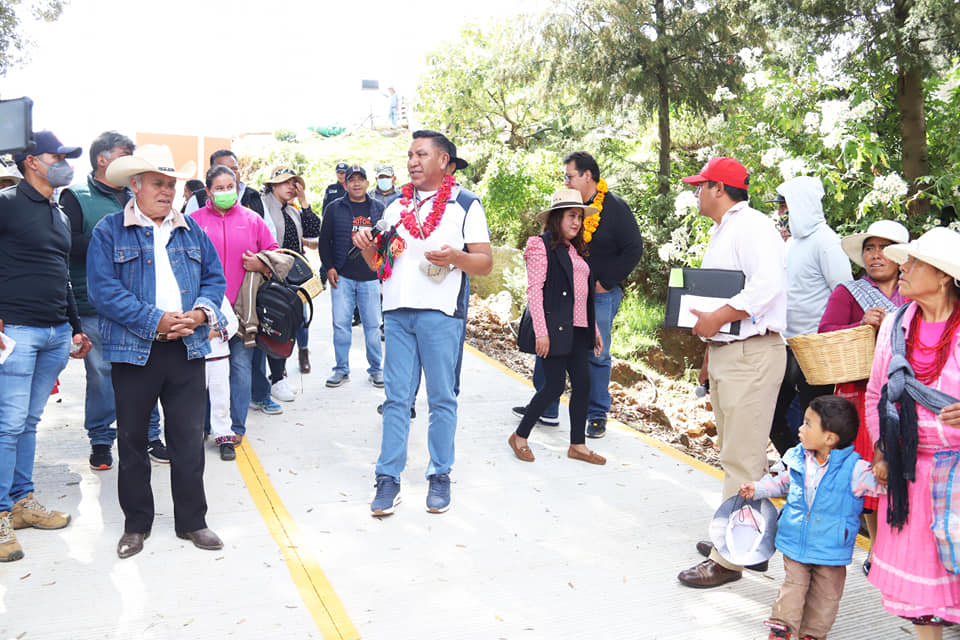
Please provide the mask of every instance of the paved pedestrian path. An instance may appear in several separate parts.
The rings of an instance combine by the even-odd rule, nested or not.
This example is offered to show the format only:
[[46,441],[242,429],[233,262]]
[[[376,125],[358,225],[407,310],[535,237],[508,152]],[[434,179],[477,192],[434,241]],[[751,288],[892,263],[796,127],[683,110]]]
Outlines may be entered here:
[[[141,555],[119,561],[114,550],[123,526],[116,494],[116,470],[95,473],[87,465],[88,445],[83,426],[83,367],[73,360],[61,378],[61,394],[51,399],[40,427],[35,477],[41,501],[74,516],[69,528],[58,531],[19,530],[25,559],[0,566],[0,639],[181,638],[429,640],[436,639],[759,639],[783,575],[779,554],[766,574],[746,572],[740,581],[712,590],[692,590],[677,583],[676,574],[699,560],[694,542],[705,537],[708,520],[720,500],[717,472],[624,427],[613,426],[604,439],[588,443],[609,460],[603,468],[567,459],[568,426],[537,429],[530,441],[537,460],[532,465],[515,459],[505,440],[516,424],[509,408],[526,402],[532,391],[526,382],[473,350],[465,355],[451,510],[442,515],[425,512],[428,406],[421,395],[411,430],[408,466],[402,478],[402,502],[394,516],[380,520],[368,516],[381,427],[376,407],[384,395],[366,381],[360,328],[355,329],[350,382],[332,390],[322,384],[333,362],[328,295],[319,298],[311,336],[313,374],[299,375],[295,356],[287,363],[299,397],[277,417],[251,411],[246,439],[235,462],[223,463],[210,443],[205,476],[210,525],[226,542],[222,552],[201,551],[174,536],[167,466],[152,465],[158,517]],[[881,611],[878,594],[859,570],[865,554],[857,548],[832,640],[909,637],[909,625]]]

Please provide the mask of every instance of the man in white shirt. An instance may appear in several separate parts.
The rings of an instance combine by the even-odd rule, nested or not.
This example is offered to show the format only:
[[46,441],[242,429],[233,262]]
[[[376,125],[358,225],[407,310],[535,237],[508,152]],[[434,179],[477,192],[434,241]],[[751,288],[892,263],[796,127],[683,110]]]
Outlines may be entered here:
[[433,131],[415,131],[408,155],[408,171],[412,183],[404,188],[403,197],[392,202],[382,216],[392,227],[374,240],[368,230],[355,233],[354,240],[370,266],[377,271],[382,283],[385,336],[383,429],[380,455],[376,467],[376,495],[371,505],[372,515],[379,517],[391,514],[400,500],[400,476],[406,461],[411,402],[421,366],[425,377],[430,413],[427,511],[437,514],[448,510],[450,502],[449,474],[454,460],[454,438],[457,420],[457,398],[454,390],[463,323],[458,305],[469,275],[486,275],[492,270],[492,255],[484,211],[479,200],[471,200],[466,210],[452,195],[455,180],[445,172],[456,149],[443,134]]
[[[737,493],[741,484],[761,478],[767,471],[766,449],[769,429],[786,363],[786,350],[780,334],[786,327],[785,262],[783,243],[772,221],[764,214],[750,207],[747,201],[748,179],[746,168],[733,158],[719,157],[711,159],[698,175],[684,177],[683,181],[697,186],[699,212],[715,222],[701,267],[742,271],[745,277],[744,288],[723,306],[712,312],[693,311],[699,318],[692,332],[709,343],[700,382],[709,380],[720,445],[719,459],[725,474],[722,492],[723,501]],[[678,575],[679,580],[688,586],[700,588],[714,587],[741,578],[743,568],[722,558],[709,542],[699,542],[696,549],[708,559]],[[740,321],[738,335],[719,333],[724,324]],[[765,569],[765,565],[747,568]]]

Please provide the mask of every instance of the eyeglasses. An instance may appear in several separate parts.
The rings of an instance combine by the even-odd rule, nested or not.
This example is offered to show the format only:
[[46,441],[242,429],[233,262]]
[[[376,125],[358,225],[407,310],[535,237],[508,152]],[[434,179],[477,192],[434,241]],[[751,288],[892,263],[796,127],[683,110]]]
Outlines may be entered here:
[[277,177],[281,175],[291,175],[295,176],[296,172],[289,168],[282,168],[277,170],[273,173],[271,177]]

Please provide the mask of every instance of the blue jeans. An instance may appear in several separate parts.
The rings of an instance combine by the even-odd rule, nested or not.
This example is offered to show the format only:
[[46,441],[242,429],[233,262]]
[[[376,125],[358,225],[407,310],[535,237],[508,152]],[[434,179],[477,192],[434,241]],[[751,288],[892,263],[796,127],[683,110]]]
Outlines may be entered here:
[[603,341],[603,350],[599,356],[594,355],[592,349],[589,357],[591,378],[588,420],[601,418],[605,419],[610,408],[611,401],[609,393],[609,386],[612,362],[610,353],[612,326],[623,298],[623,287],[617,285],[607,293],[594,293],[594,301],[596,325]]
[[251,381],[251,396],[253,401],[258,402],[262,402],[270,398],[271,385],[266,373],[266,354],[259,348],[253,346]]
[[427,389],[429,408],[428,448],[431,459],[425,475],[450,473],[454,460],[454,440],[457,423],[457,400],[453,391],[458,350],[463,321],[434,310],[401,309],[384,312],[385,338],[384,378],[386,397],[383,407],[383,424],[381,450],[376,466],[376,473],[389,475],[398,480],[406,462],[410,419],[411,398],[422,366]]
[[0,482],[0,512],[10,511],[14,503],[34,490],[32,478],[36,446],[36,428],[56,380],[68,361],[72,329],[68,323],[52,327],[33,327],[21,325],[6,325],[3,332],[17,343],[0,370]]
[[[90,351],[84,359],[86,377],[84,425],[91,445],[107,445],[112,446],[116,439],[116,421],[115,401],[111,375],[111,363],[103,360],[102,341],[100,333],[98,316],[80,316],[83,332],[90,339],[92,346]],[[153,441],[161,438],[160,416],[158,407],[155,407],[150,417],[148,440]]]
[[230,406],[231,428],[233,432],[239,435],[245,434],[245,424],[251,399],[252,387],[253,363],[256,353],[264,354],[257,347],[245,348],[242,338],[235,336],[229,340],[230,354]]
[[333,371],[345,374],[350,374],[349,354],[352,338],[352,327],[353,313],[355,306],[359,309],[365,341],[365,350],[368,363],[367,373],[372,374],[382,372],[382,354],[379,331],[381,319],[379,293],[379,284],[378,280],[358,281],[340,276],[337,288],[331,287],[333,339],[336,363]]
[[[594,355],[592,349],[589,357],[591,380],[588,420],[606,418],[611,402],[608,388],[610,379],[611,367],[610,345],[613,321],[619,309],[623,296],[623,288],[618,285],[606,293],[594,292],[595,317],[597,328],[603,340],[603,351],[599,357]],[[538,391],[543,388],[545,380],[541,359],[536,357],[533,375],[534,388]],[[541,417],[554,418],[559,417],[559,399],[545,408]]]

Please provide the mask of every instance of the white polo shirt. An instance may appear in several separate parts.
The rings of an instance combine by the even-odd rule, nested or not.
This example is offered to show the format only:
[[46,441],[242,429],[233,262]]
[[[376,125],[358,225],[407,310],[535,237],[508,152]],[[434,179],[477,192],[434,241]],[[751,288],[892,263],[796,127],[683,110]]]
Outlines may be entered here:
[[[398,224],[405,206],[397,198],[386,209],[383,217],[391,226],[397,224],[398,232],[406,243],[406,248],[394,263],[392,275],[382,283],[383,311],[402,309],[435,309],[453,317],[455,311],[464,273],[458,269],[453,269],[440,283],[428,277],[421,271],[421,263],[425,261],[424,252],[439,250],[444,244],[456,249],[462,249],[465,244],[489,243],[489,234],[482,205],[479,200],[473,200],[467,212],[453,199],[448,201],[442,221],[427,239],[415,239],[402,224]],[[434,197],[420,207],[420,220],[425,221],[435,202]],[[418,197],[422,201],[433,195],[435,191],[418,191]],[[451,199],[459,190],[454,189]]]

